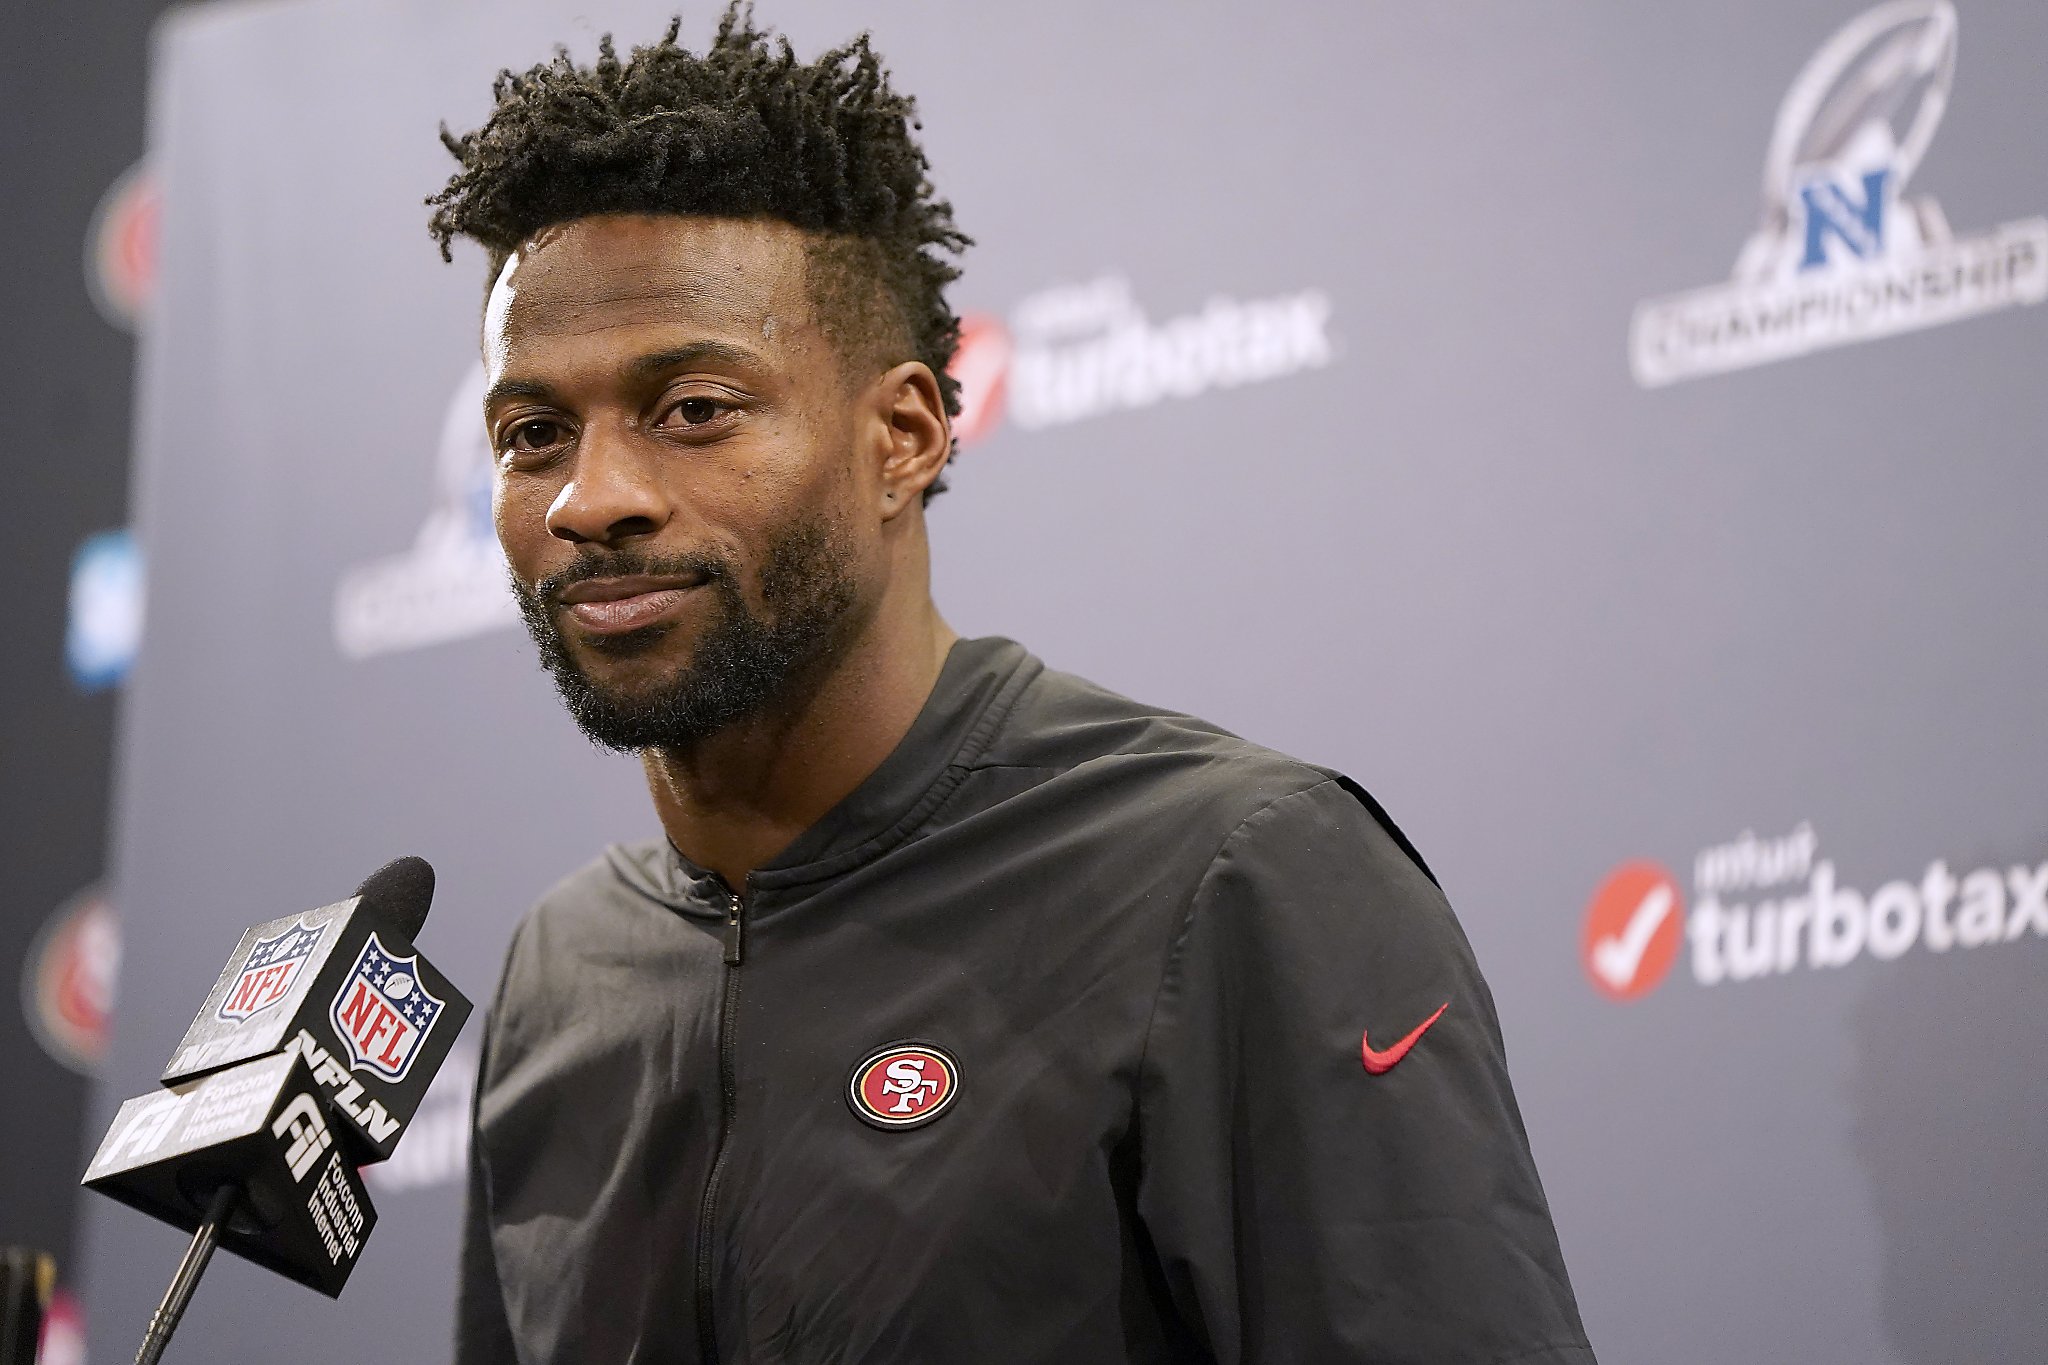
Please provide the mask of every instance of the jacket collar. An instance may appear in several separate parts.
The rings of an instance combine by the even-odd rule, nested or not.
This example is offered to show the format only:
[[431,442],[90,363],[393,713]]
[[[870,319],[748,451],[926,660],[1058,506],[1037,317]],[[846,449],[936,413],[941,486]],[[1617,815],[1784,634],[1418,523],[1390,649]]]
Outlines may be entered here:
[[[951,648],[930,696],[901,742],[866,779],[750,879],[753,892],[780,900],[792,889],[841,876],[907,839],[937,810],[987,748],[1022,689],[1044,668],[1023,646],[998,636],[958,640]],[[724,913],[727,900],[722,879],[688,860],[665,839],[651,845],[608,848],[608,860],[628,883],[671,908],[693,913]]]

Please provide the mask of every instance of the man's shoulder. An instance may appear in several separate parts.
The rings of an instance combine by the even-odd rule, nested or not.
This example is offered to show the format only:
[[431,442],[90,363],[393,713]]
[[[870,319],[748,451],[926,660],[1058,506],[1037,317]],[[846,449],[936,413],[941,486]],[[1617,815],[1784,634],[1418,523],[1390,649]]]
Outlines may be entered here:
[[523,921],[521,933],[524,937],[575,939],[610,926],[626,924],[652,914],[666,916],[674,899],[666,862],[667,845],[660,839],[610,844],[595,857],[556,882],[536,900]]
[[1138,781],[1171,782],[1191,794],[1236,795],[1262,801],[1335,778],[1333,771],[1263,746],[1192,714],[1136,700],[1076,674],[1045,667],[1021,693],[998,735],[981,757],[981,766],[1036,768],[1055,773],[1117,769]]
[[1197,842],[1221,843],[1260,814],[1281,828],[1313,812],[1383,832],[1426,873],[1427,866],[1381,805],[1360,784],[1339,771],[1262,745],[1186,712],[1140,702],[1080,676],[1046,668],[1020,694],[999,735],[982,755],[978,766],[1039,770],[1047,783],[1088,807],[1091,794],[1135,814],[1148,826],[1177,829]]
[[667,845],[658,840],[612,845],[545,891],[519,920],[506,953],[493,1012],[501,1021],[493,1025],[500,1042],[531,1042],[578,1019],[592,998],[618,999],[620,964],[637,964],[633,970],[678,972],[693,952],[705,951],[703,925],[688,923],[705,915],[703,908],[680,906],[663,871]]

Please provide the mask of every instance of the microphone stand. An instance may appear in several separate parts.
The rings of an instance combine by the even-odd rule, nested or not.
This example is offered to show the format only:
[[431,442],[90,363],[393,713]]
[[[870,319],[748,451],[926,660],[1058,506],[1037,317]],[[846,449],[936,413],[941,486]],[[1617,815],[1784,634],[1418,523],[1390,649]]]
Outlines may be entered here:
[[186,1309],[218,1242],[221,1231],[232,1212],[239,1191],[229,1183],[218,1188],[212,1196],[204,1219],[197,1228],[160,1305],[153,1314],[136,1360],[136,1365],[156,1365]]

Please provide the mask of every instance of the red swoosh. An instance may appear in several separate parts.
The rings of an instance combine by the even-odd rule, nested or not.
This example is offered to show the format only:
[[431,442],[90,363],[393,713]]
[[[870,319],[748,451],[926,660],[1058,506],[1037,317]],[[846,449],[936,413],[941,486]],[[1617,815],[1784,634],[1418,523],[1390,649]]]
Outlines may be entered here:
[[1405,1057],[1419,1039],[1448,1008],[1448,1000],[1407,1035],[1383,1051],[1375,1051],[1369,1044],[1369,1031],[1362,1033],[1362,1052],[1364,1069],[1370,1074],[1378,1075],[1386,1073]]

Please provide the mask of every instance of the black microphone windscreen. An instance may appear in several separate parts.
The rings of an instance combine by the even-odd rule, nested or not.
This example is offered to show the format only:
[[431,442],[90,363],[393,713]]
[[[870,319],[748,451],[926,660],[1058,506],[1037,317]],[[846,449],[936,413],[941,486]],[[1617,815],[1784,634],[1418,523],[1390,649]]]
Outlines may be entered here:
[[419,856],[407,855],[388,862],[364,879],[355,894],[362,898],[364,912],[398,932],[409,942],[415,939],[428,913],[435,887],[435,874],[431,865]]

